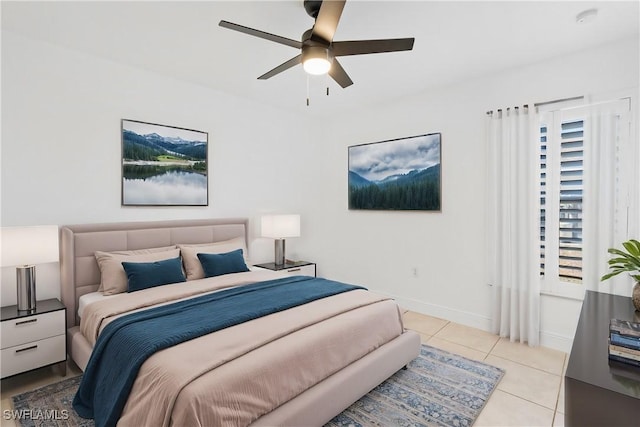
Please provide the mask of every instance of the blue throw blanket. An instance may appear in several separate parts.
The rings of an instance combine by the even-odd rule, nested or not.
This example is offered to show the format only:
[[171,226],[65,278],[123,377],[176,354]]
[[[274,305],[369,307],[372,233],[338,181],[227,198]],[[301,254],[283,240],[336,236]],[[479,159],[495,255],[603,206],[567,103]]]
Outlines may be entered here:
[[332,295],[363,288],[318,278],[295,276],[247,285],[214,293],[120,317],[107,325],[97,340],[72,405],[82,418],[95,418],[96,427],[115,426],[121,414],[139,370],[144,361],[156,352],[174,345],[235,325]]

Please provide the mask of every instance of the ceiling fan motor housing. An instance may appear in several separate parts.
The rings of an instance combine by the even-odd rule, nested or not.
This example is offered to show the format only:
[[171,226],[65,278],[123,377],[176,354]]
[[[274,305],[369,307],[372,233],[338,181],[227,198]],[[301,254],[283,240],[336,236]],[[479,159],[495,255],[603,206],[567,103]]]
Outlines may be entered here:
[[319,45],[305,45],[302,49],[302,56],[301,58],[303,63],[309,59],[315,58],[319,58],[326,59],[330,64],[333,60],[333,55],[330,49],[326,47]]
[[304,0],[303,4],[306,12],[310,16],[315,19],[317,16],[320,8],[322,4],[322,0]]

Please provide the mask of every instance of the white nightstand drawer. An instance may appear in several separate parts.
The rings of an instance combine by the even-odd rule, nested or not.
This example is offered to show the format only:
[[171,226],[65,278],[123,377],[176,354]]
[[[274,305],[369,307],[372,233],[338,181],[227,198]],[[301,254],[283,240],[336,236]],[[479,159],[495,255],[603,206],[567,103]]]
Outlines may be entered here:
[[46,313],[16,318],[11,320],[1,322],[1,348],[4,349],[22,344],[28,343],[51,337],[65,334],[65,310],[59,310]]
[[59,362],[66,360],[65,334],[4,349],[0,352],[1,358],[1,377],[3,378],[29,370]]
[[314,263],[307,265],[296,267],[289,268],[285,270],[281,270],[282,273],[287,276],[303,275],[308,276],[316,276],[316,267]]

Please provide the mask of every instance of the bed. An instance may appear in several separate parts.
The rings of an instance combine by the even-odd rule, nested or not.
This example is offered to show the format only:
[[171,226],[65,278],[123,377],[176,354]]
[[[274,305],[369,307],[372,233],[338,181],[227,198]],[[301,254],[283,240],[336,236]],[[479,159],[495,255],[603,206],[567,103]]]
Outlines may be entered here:
[[[417,356],[421,345],[418,334],[403,329],[400,310],[393,301],[364,290],[356,289],[297,306],[221,330],[158,352],[149,358],[141,367],[119,421],[123,425],[322,425],[327,422]],[[176,245],[204,245],[240,239],[248,243],[248,218],[70,225],[61,227],[61,297],[67,309],[68,351],[75,363],[84,370],[90,358],[97,337],[108,323],[131,310],[135,312],[174,301],[182,301],[244,286],[257,286],[277,278],[277,273],[260,269],[171,285],[103,298],[97,293],[101,280],[95,252],[137,251]],[[308,278],[292,278],[303,284]]]

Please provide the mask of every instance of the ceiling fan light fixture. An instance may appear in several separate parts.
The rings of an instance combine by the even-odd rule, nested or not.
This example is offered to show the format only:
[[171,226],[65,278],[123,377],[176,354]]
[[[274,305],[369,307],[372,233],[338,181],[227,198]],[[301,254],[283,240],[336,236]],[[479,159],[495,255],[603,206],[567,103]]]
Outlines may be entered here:
[[320,75],[328,73],[331,67],[331,63],[329,49],[319,46],[308,46],[303,49],[302,56],[303,69],[309,74],[316,75]]
[[330,69],[331,65],[329,61],[325,58],[311,58],[306,60],[303,64],[304,69],[308,74],[317,75],[322,75],[327,73]]

